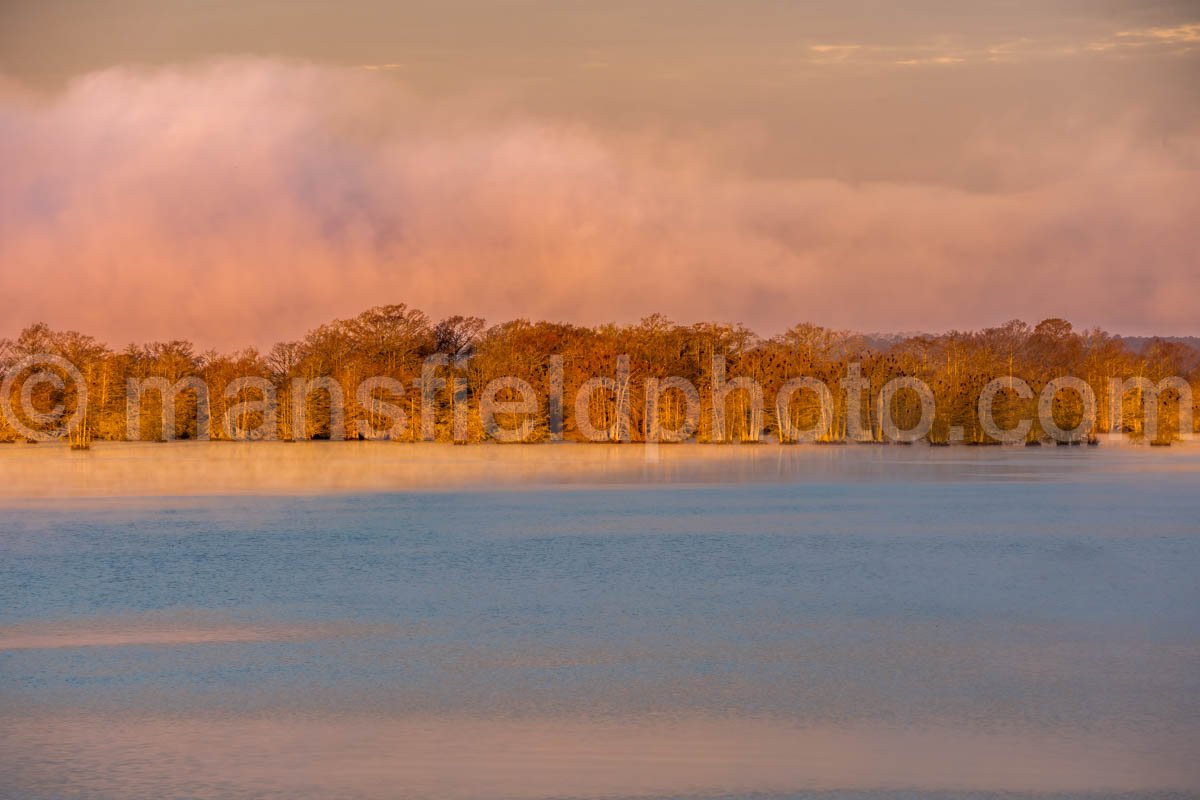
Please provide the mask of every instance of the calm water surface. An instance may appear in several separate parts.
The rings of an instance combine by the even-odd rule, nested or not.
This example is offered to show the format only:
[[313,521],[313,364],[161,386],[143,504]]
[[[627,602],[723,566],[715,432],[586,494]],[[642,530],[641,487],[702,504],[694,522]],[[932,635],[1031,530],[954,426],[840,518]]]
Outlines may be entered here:
[[[1196,449],[750,448],[728,457],[669,447],[652,459],[564,445],[555,470],[506,481],[538,448],[483,448],[470,478],[429,485],[299,493],[140,493],[136,481],[100,494],[8,498],[0,511],[0,797],[930,797],[1055,796],[1196,797],[1200,791],[1200,455]],[[30,461],[0,453],[0,476],[17,480]],[[338,469],[342,451],[317,451],[313,469]],[[168,454],[146,458],[147,472],[170,468]]]

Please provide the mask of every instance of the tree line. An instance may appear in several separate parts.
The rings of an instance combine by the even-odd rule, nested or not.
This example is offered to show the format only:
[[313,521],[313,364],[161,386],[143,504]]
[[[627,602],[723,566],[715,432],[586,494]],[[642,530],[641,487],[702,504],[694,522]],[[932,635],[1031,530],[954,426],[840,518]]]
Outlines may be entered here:
[[[266,436],[288,440],[329,438],[334,420],[332,394],[318,379],[329,378],[350,389],[342,400],[345,428],[351,435],[398,440],[479,441],[494,437],[480,411],[480,394],[491,381],[512,376],[528,383],[538,399],[528,411],[498,413],[496,423],[525,441],[596,439],[645,441],[659,430],[691,430],[698,441],[750,442],[794,439],[796,430],[819,430],[821,442],[846,441],[850,417],[857,414],[865,440],[883,440],[883,411],[874,399],[893,378],[916,377],[930,386],[937,404],[928,442],[995,443],[980,423],[976,405],[985,386],[998,376],[1022,380],[1034,391],[1032,399],[1003,389],[995,396],[994,419],[1005,430],[1031,418],[1030,443],[1045,436],[1037,420],[1037,394],[1049,381],[1066,375],[1082,379],[1096,392],[1095,431],[1116,429],[1108,398],[1110,379],[1147,379],[1121,393],[1121,432],[1144,438],[1147,402],[1159,412],[1155,439],[1162,444],[1180,437],[1180,403],[1192,405],[1200,390],[1200,350],[1182,341],[1151,339],[1137,348],[1100,329],[1077,331],[1064,319],[1046,319],[1034,325],[1015,320],[994,328],[929,335],[874,337],[804,323],[766,339],[740,324],[701,323],[683,326],[656,314],[635,324],[590,326],[519,319],[490,326],[477,317],[454,316],[438,321],[400,303],[372,308],[352,318],[321,325],[299,340],[229,353],[199,351],[187,341],[154,342],[115,350],[91,336],[35,324],[0,343],[0,373],[5,375],[10,408],[20,408],[21,392],[43,418],[69,416],[78,406],[78,389],[69,381],[43,380],[30,387],[20,365],[33,354],[52,354],[74,365],[86,386],[87,404],[68,432],[73,441],[196,438],[208,427],[214,439]],[[1076,424],[1085,410],[1079,396],[1066,391],[1054,397],[1054,416],[1064,428]],[[894,393],[888,411],[902,428],[920,414],[919,402],[910,392]],[[832,389],[832,405],[822,405],[815,391],[793,391],[777,403],[780,390],[799,377],[817,379]],[[857,370],[868,389],[863,401],[837,389],[851,370]],[[130,380],[151,388],[137,399],[136,431],[130,430]],[[0,414],[0,442],[25,438],[7,416]],[[1177,381],[1158,394],[1143,388],[1176,375],[1193,391],[1181,391]],[[352,390],[373,376],[387,379],[364,394]],[[429,358],[439,356],[436,382],[430,382]],[[294,396],[298,379],[312,382],[302,396]],[[499,399],[518,400],[520,392],[505,389]],[[269,386],[275,402],[266,408],[264,386]],[[160,388],[186,382],[173,396]],[[174,414],[163,415],[164,397]]]

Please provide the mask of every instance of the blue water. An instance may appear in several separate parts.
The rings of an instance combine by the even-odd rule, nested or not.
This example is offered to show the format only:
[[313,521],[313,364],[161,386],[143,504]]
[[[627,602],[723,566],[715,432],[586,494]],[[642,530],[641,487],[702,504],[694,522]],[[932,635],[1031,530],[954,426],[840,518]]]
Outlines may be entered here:
[[906,472],[903,464],[868,475],[759,474],[753,480],[590,485],[582,478],[561,486],[309,496],[168,497],[47,501],[0,510],[0,605],[4,625],[30,631],[71,622],[106,627],[192,620],[221,625],[317,627],[319,637],[246,642],[32,648],[0,651],[0,714],[252,712],[516,715],[764,715],[807,723],[969,726],[980,730],[1041,731],[1063,736],[1112,732],[1174,743],[1186,755],[1200,720],[1200,473],[1189,469],[1135,469],[1097,457],[1060,458],[1054,454],[975,458],[956,469]]

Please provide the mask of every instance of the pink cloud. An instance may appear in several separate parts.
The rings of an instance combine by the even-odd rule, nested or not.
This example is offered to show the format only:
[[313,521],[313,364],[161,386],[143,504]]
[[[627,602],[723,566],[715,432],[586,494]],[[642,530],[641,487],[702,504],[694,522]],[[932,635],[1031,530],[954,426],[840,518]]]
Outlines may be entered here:
[[495,321],[519,316],[591,323],[634,320],[656,310],[680,320],[740,320],[767,334],[802,320],[861,329],[937,330],[1056,315],[1125,332],[1196,333],[1200,202],[1199,173],[1173,156],[1130,144],[1114,129],[1065,149],[1058,141],[1027,157],[1034,164],[1070,160],[1051,181],[984,194],[931,184],[851,184],[827,180],[762,180],[718,170],[689,142],[638,142],[560,123],[496,115],[467,103],[436,103],[409,95],[381,73],[249,60],[154,72],[111,70],[86,77],[48,101],[0,95],[0,331],[10,335],[33,320],[83,330],[119,345],[129,340],[189,338],[204,346],[264,345],[378,303],[405,302],[434,314],[473,313]]

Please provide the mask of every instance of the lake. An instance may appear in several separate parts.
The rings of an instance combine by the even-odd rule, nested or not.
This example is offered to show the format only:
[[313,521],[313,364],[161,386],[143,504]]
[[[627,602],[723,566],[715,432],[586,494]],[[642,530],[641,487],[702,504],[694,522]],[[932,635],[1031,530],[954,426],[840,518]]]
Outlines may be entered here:
[[1200,783],[1200,447],[1039,448],[884,446],[403,445],[378,443],[99,444],[86,453],[48,445],[0,446],[0,796],[16,798],[311,797],[757,797],[1197,797]]

